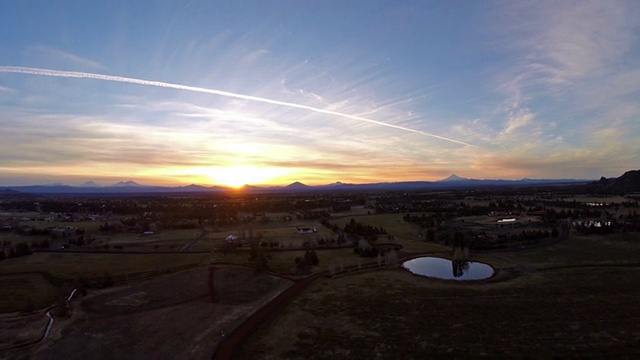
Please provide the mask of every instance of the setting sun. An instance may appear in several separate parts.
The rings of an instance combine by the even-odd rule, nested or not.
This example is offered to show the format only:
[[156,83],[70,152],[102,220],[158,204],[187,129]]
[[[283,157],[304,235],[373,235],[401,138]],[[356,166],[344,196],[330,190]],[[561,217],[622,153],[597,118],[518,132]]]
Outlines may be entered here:
[[235,165],[228,167],[215,167],[203,169],[202,174],[205,181],[206,177],[208,181],[217,184],[238,188],[246,184],[261,184],[272,183],[280,177],[292,172],[287,169],[262,167],[250,165]]

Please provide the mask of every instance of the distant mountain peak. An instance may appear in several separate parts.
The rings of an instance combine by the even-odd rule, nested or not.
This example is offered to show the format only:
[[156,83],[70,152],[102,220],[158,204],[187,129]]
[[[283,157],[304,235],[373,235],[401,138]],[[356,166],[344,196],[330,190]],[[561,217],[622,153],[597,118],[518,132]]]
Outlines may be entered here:
[[469,179],[461,177],[455,174],[453,174],[448,177],[439,181],[443,182],[460,181],[469,180]]
[[186,189],[206,189],[206,187],[200,185],[194,184],[189,184],[191,185],[182,186],[179,188]]
[[17,191],[12,189],[4,189],[0,190],[0,195],[10,195],[19,194],[21,193]]
[[302,183],[298,181],[295,182],[286,186],[286,188],[290,188],[288,189],[295,188],[308,188],[309,186]]
[[134,187],[143,186],[131,180],[128,181],[120,181],[112,186],[116,187]]
[[69,186],[62,183],[56,182],[54,183],[49,183],[42,186],[60,187],[62,187]]
[[100,185],[93,181],[87,181],[80,185],[82,187],[99,187]]
[[336,181],[336,182],[326,185],[329,186],[339,186],[348,185],[340,181]]

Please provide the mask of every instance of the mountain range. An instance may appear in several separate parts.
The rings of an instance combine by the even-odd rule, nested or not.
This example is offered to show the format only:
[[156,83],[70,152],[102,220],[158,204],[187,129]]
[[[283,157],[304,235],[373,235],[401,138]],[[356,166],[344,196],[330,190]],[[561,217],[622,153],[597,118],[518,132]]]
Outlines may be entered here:
[[222,186],[203,186],[194,184],[186,186],[151,186],[139,184],[134,181],[120,181],[111,185],[101,186],[90,180],[79,186],[75,186],[59,184],[47,185],[13,186],[0,187],[0,195],[4,192],[31,194],[151,194],[174,193],[221,193],[231,191],[237,191],[259,193],[275,193],[279,192],[288,193],[324,192],[347,191],[403,191],[438,190],[485,187],[549,185],[562,184],[583,184],[594,183],[594,180],[567,179],[534,179],[506,180],[470,179],[453,174],[443,180],[431,181],[388,182],[362,184],[354,184],[338,182],[325,185],[311,186],[299,182],[295,182],[286,186],[258,186],[246,185],[239,189],[235,189]]

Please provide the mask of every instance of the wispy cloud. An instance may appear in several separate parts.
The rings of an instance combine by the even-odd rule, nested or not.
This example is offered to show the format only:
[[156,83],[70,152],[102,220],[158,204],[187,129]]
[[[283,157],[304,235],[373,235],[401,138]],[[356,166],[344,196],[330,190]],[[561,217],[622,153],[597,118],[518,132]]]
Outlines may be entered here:
[[[122,119],[119,114],[94,116],[67,114],[37,114],[32,111],[1,109],[6,116],[0,124],[6,131],[2,134],[8,139],[0,144],[0,151],[3,155],[0,166],[8,172],[36,173],[38,168],[42,173],[56,173],[55,169],[63,166],[65,174],[86,174],[85,178],[98,179],[91,174],[123,174],[130,178],[153,178],[153,174],[170,178],[181,173],[180,181],[188,183],[202,181],[196,174],[205,173],[211,169],[246,164],[277,168],[290,175],[278,181],[304,180],[313,184],[338,180],[371,182],[372,174],[392,181],[389,176],[419,180],[432,175],[425,173],[425,150],[406,148],[406,137],[387,137],[379,135],[333,133],[329,136],[321,135],[323,131],[294,134],[299,141],[282,140],[276,137],[263,136],[262,131],[255,133],[235,129],[220,131],[236,124],[231,121],[225,126],[219,122],[220,117],[235,118],[246,115],[239,113],[235,116],[220,110],[211,113],[206,109],[183,103],[141,103],[138,107],[128,106],[125,111],[134,118],[145,118],[154,107],[156,112],[150,116],[160,119],[151,123]],[[188,117],[205,115],[206,121],[181,125],[175,113],[188,112]],[[438,160],[430,155],[434,170]],[[164,122],[164,117],[173,119],[173,123]],[[375,167],[382,167],[388,171],[379,172]]]
[[563,173],[582,174],[602,172],[610,175],[613,170],[629,167],[630,156],[637,159],[638,149],[628,144],[638,133],[637,119],[640,115],[637,99],[640,81],[633,61],[637,56],[638,7],[628,1],[609,1],[548,2],[544,1],[508,2],[502,1],[495,14],[488,18],[495,20],[493,30],[498,41],[492,45],[509,54],[508,63],[494,73],[497,101],[478,117],[455,126],[463,138],[468,138],[475,143],[488,145],[466,158],[473,170],[509,174],[514,177],[546,174],[550,177]]
[[506,46],[519,51],[524,55],[519,64],[520,68],[530,74],[526,78],[551,85],[558,84],[569,84],[580,78],[600,75],[609,71],[609,65],[616,62],[628,52],[633,42],[634,32],[638,25],[634,16],[638,12],[629,1],[607,1],[589,0],[568,2],[542,1],[502,2],[499,13],[512,21],[506,23],[500,21],[500,26],[506,26],[505,36],[501,38]]
[[258,102],[287,107],[301,109],[318,113],[340,117],[376,125],[392,128],[403,131],[410,132],[458,144],[472,147],[476,146],[465,142],[442,136],[398,125],[388,123],[376,120],[335,111],[318,108],[300,104],[241,94],[219,90],[185,85],[117,76],[92,73],[65,71],[24,67],[6,66],[0,66],[0,72],[24,74],[71,78],[79,78],[109,81],[167,88],[217,95],[233,98]]
[[[160,9],[157,22],[140,22],[148,32],[133,31],[132,20],[105,15],[105,22],[115,26],[100,36],[102,48],[75,34],[84,28],[70,16],[64,40],[32,46],[32,36],[15,35],[21,40],[5,44],[1,63],[33,67],[0,67],[0,152],[0,167],[42,169],[91,174],[87,169],[150,178],[162,174],[193,183],[197,172],[219,171],[224,167],[256,165],[276,168],[289,179],[315,182],[445,178],[452,172],[469,177],[557,177],[570,172],[573,177],[611,176],[639,162],[640,106],[639,30],[640,8],[634,0],[536,1],[495,0],[463,7],[447,3],[437,10],[428,6],[387,4],[384,12],[358,8],[356,23],[308,24],[277,13],[255,22],[239,23],[218,17],[220,4],[196,10],[180,6],[170,11]],[[380,25],[368,32],[356,25],[358,20]],[[213,17],[209,23],[192,20],[206,11]],[[302,14],[308,10],[293,6],[290,14]],[[44,23],[57,21],[41,14]],[[390,27],[389,16],[400,21]],[[458,30],[441,33],[443,26]],[[435,41],[415,41],[434,36]]]
[[47,46],[40,44],[38,45],[34,45],[30,47],[31,50],[37,52],[41,56],[56,59],[61,62],[68,64],[70,66],[86,68],[100,70],[105,68],[103,65],[96,61],[67,52]]

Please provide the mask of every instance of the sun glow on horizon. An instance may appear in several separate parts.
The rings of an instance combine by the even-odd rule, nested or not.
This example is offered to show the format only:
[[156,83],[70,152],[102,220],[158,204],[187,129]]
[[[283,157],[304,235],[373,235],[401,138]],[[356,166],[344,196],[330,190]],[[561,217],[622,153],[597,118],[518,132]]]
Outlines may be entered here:
[[202,176],[201,178],[203,182],[212,183],[219,185],[227,186],[237,188],[247,185],[258,185],[269,184],[284,176],[291,174],[293,171],[290,169],[256,166],[257,165],[246,165],[236,165],[225,167],[214,167],[199,169],[198,173]]

